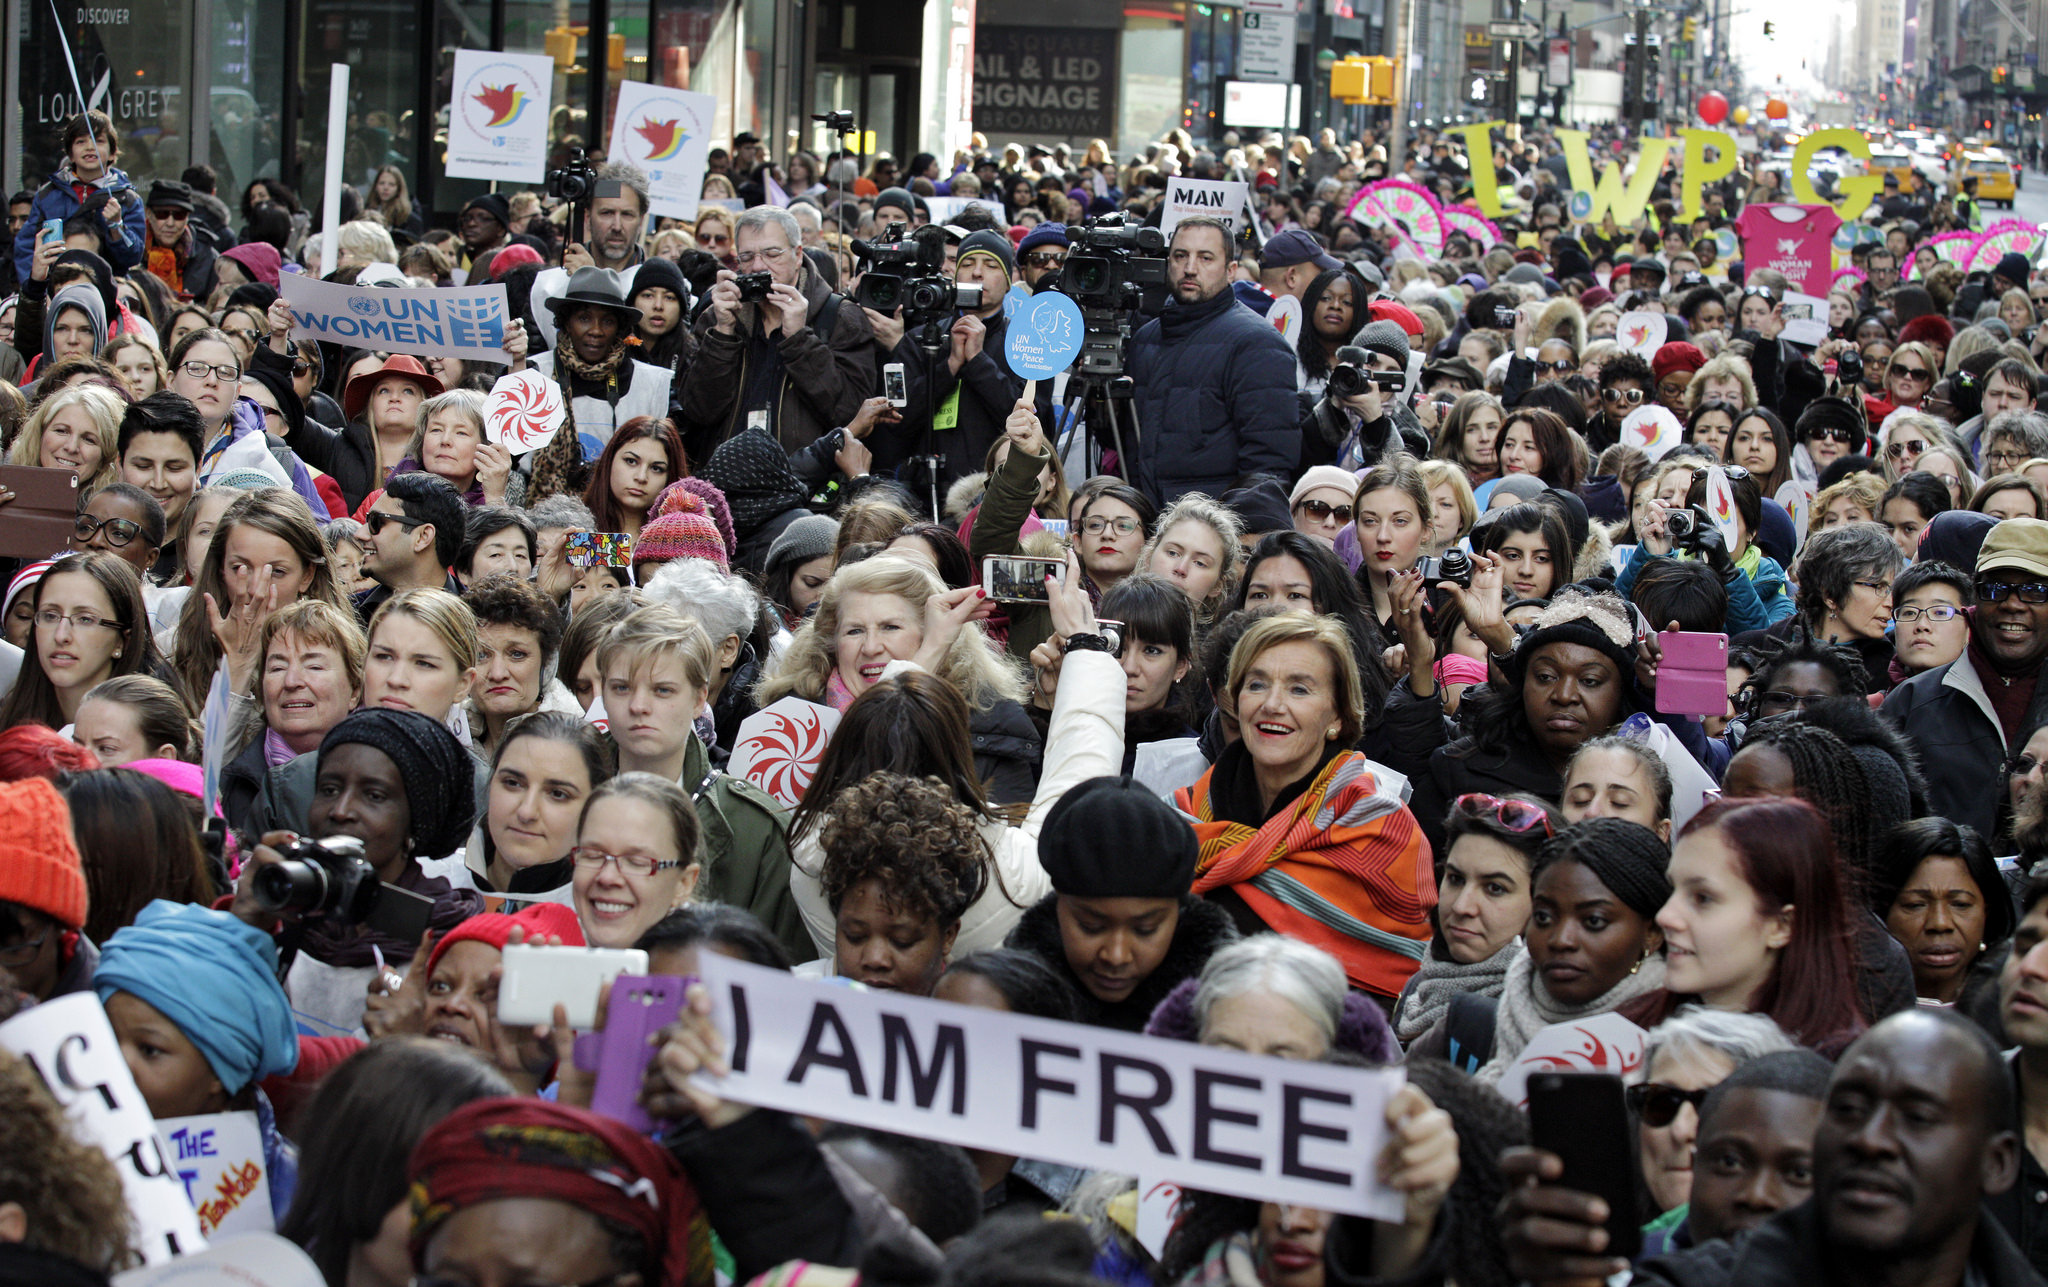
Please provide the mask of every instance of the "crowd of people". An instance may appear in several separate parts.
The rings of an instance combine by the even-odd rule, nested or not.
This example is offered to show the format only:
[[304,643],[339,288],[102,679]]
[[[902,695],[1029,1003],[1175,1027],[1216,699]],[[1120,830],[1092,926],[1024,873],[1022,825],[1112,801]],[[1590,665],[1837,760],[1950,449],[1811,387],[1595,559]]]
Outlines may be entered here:
[[[8,463],[75,476],[78,510],[64,549],[9,547],[0,632],[0,1018],[73,994],[97,995],[153,1115],[254,1114],[275,1222],[335,1287],[514,1284],[1397,1284],[1878,1282],[1903,1287],[2008,1287],[2048,1273],[2048,868],[2048,415],[2041,408],[2048,283],[2022,254],[1966,274],[1924,244],[1970,214],[1943,193],[1873,202],[1816,343],[1787,336],[1786,275],[1721,252],[1745,206],[1781,201],[1774,173],[1718,178],[1691,219],[1674,166],[1635,225],[1574,219],[1560,140],[1533,129],[1479,157],[1429,130],[1396,159],[1372,138],[1165,140],[1120,164],[1103,144],[874,159],[716,148],[696,220],[653,218],[644,174],[607,162],[576,217],[533,192],[479,195],[441,228],[392,169],[347,198],[333,265],[288,188],[251,183],[237,231],[204,170],[135,190],[104,116],[64,124],[65,165],[13,206],[15,292],[0,308],[0,419]],[[1405,1069],[1371,1173],[1400,1200],[1386,1221],[1190,1190],[1163,1245],[1140,1239],[1135,1178],[900,1135],[721,1098],[727,1052],[699,977],[705,952],[848,985],[1274,1058]],[[0,1283],[102,1283],[138,1254],[117,1175],[18,1057],[0,1052]],[[1062,290],[1084,225],[1113,215],[1156,227],[1173,176],[1245,180],[1253,210],[1177,221],[1155,287],[1109,330],[1135,387],[1101,401],[1014,372],[1004,342],[1012,296]],[[649,1052],[639,1098],[652,1134],[598,1113],[565,1011],[542,1028],[501,1021],[496,1002],[513,945],[643,949],[650,973],[694,980]],[[372,289],[503,283],[514,317],[501,366],[305,340],[278,283],[297,271]],[[1647,1034],[1626,1075],[1625,1174],[1586,1175],[1536,1146],[1516,1089],[1547,1028],[1613,1016]],[[1390,175],[1466,200],[1479,166],[1510,199],[1496,241],[1453,230],[1437,256],[1351,206],[1362,185]],[[978,295],[917,319],[865,306],[855,243],[897,226],[945,249],[944,273]],[[838,716],[795,802],[747,772],[747,721],[792,698]],[[562,390],[563,422],[539,449],[517,453],[486,426],[493,384],[529,368]],[[301,897],[323,868],[417,917],[406,930],[351,896]],[[1666,340],[1645,352],[1616,335],[1624,312],[1663,313]],[[1677,419],[1676,442],[1634,429],[1651,406]],[[1267,317],[1282,298],[1299,303],[1297,340]]]

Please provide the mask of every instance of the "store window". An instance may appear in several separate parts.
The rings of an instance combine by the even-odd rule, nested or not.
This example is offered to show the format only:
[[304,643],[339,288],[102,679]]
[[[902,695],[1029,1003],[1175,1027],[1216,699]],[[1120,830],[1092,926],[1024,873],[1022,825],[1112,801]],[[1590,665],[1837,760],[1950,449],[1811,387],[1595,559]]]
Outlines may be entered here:
[[375,0],[324,0],[319,5],[293,0],[304,5],[302,32],[304,93],[298,125],[298,169],[301,179],[301,201],[307,210],[319,210],[324,182],[332,63],[345,63],[350,67],[349,114],[343,163],[343,180],[361,190],[368,187],[381,165],[395,165],[409,175],[416,173],[414,163],[419,58],[422,54],[419,7],[409,2],[380,3]]
[[33,189],[50,179],[62,157],[59,138],[64,121],[87,104],[110,115],[119,141],[118,167],[144,188],[154,178],[177,178],[188,163],[192,33],[190,6],[181,0],[112,0],[106,3],[43,2],[22,5],[19,100],[22,186]]
[[1145,145],[1182,125],[1186,108],[1186,4],[1180,0],[1169,3],[1152,2],[1127,6],[1119,50],[1122,95],[1117,132],[1117,152],[1121,156],[1141,151]]

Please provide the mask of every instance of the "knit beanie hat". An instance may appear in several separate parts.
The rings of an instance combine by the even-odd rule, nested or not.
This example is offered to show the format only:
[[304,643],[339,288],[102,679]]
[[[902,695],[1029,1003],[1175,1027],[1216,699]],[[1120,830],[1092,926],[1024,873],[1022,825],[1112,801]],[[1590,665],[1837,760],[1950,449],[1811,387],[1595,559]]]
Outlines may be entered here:
[[528,265],[545,267],[546,261],[542,254],[529,246],[521,244],[509,244],[489,255],[488,276],[492,281],[500,281],[516,268]]
[[[907,189],[900,186],[881,190],[871,204],[871,209],[878,211],[885,206],[905,211],[907,216],[915,212],[918,206],[917,198]],[[905,222],[911,221],[907,217]]]
[[1288,507],[1290,511],[1299,504],[1306,494],[1319,488],[1335,488],[1352,495],[1356,490],[1360,479],[1350,471],[1330,465],[1320,465],[1309,468],[1296,483],[1288,499]]
[[1868,430],[1862,410],[1847,399],[1836,397],[1820,397],[1808,402],[1795,424],[1794,438],[1803,441],[1825,428],[1846,427],[1852,431],[1852,452],[1861,452],[1867,438]]
[[0,785],[0,861],[0,901],[39,911],[66,928],[76,930],[84,925],[88,912],[88,892],[66,802],[49,780],[29,778]]
[[1907,322],[1900,330],[1899,344],[1919,342],[1932,345],[1943,350],[1950,346],[1954,340],[1955,328],[1948,319],[1937,314],[1927,314]]
[[1369,315],[1373,321],[1388,321],[1397,325],[1404,337],[1424,334],[1424,328],[1419,318],[1411,309],[1393,300],[1381,299],[1370,302]]
[[1514,497],[1518,503],[1532,503],[1548,489],[1539,476],[1531,474],[1505,475],[1495,482],[1489,497],[1505,494]]
[[490,217],[509,230],[512,220],[508,199],[504,196],[496,193],[485,193],[473,198],[462,207],[460,214],[465,214],[473,208],[481,209]]
[[1390,357],[1405,371],[1410,351],[1407,334],[1396,321],[1383,319],[1369,323],[1357,332],[1352,342],[1355,346]]
[[252,366],[244,372],[243,378],[263,385],[276,400],[281,414],[289,431],[296,433],[303,431],[305,418],[304,404],[297,392],[291,374],[287,371],[265,366]]
[[1560,861],[1576,862],[1590,870],[1619,899],[1645,919],[1654,918],[1673,892],[1668,875],[1669,847],[1654,831],[1635,822],[1604,817],[1588,819],[1569,827],[1544,844],[1538,855],[1536,868],[1539,872]]
[[1221,503],[1240,519],[1242,532],[1247,538],[1273,532],[1294,530],[1292,509],[1276,479],[1262,478],[1249,486],[1230,490],[1220,497]]
[[514,928],[524,928],[524,942],[533,943],[550,936],[559,937],[563,946],[586,946],[586,940],[573,908],[557,903],[535,903],[513,913],[485,913],[467,918],[436,940],[426,964],[429,979],[438,961],[453,944],[464,941],[482,942],[501,950],[505,947]]
[[2031,267],[2026,256],[2017,252],[2007,252],[2000,257],[1992,271],[1994,275],[2002,277],[2021,288],[2025,288],[2031,276]]
[[1051,245],[1064,248],[1070,245],[1069,235],[1065,224],[1058,222],[1045,222],[1037,225],[1025,233],[1017,247],[1017,254],[1021,256],[1041,246]]
[[206,480],[206,486],[227,488],[235,490],[252,491],[279,487],[283,485],[276,477],[254,468],[237,468],[212,476]]
[[1706,357],[1703,351],[1695,345],[1687,342],[1678,342],[1661,345],[1652,356],[1651,365],[1654,379],[1659,382],[1674,371],[1696,372],[1705,365]]
[[4,599],[0,599],[0,619],[4,619],[16,599],[24,593],[32,593],[34,587],[48,571],[56,560],[52,558],[40,560],[24,565],[9,582],[5,592]]
[[352,743],[365,744],[385,754],[396,766],[408,792],[412,854],[415,859],[442,859],[464,844],[470,835],[476,811],[472,756],[443,724],[417,712],[365,707],[350,714],[326,734],[317,753],[321,761],[337,746]]
[[687,307],[692,298],[692,293],[677,263],[662,256],[655,256],[645,261],[636,271],[631,281],[627,297],[629,303],[642,291],[652,288],[662,288],[670,291]]
[[1016,258],[1006,237],[992,230],[985,229],[972,233],[961,241],[956,262],[965,261],[970,255],[981,254],[993,257],[1002,265],[1008,278],[1014,280],[1017,274]]
[[[697,496],[703,503],[705,514],[715,523],[729,560],[737,551],[737,540],[730,507],[721,488],[703,477],[687,476],[670,485]],[[656,514],[668,512],[658,496],[652,511]]]
[[1198,855],[1197,839],[1187,817],[1128,775],[1095,777],[1071,788],[1049,811],[1037,842],[1040,861],[1056,892],[1078,897],[1180,898],[1190,893]]
[[647,521],[633,546],[632,559],[635,564],[650,561],[670,561],[683,558],[697,558],[716,563],[723,570],[729,570],[728,558],[716,525],[704,512],[702,499],[688,493],[681,493],[689,505],[674,505],[670,510]]
[[1916,561],[1944,563],[1969,575],[1974,574],[1980,550],[1989,533],[1999,520],[1990,515],[1968,510],[1950,510],[1937,515],[1923,530]]
[[1633,673],[1636,626],[1631,608],[1617,595],[1610,593],[1589,593],[1569,585],[1555,594],[1529,631],[1520,640],[1505,670],[1513,686],[1520,688],[1529,662],[1537,650],[1552,643],[1581,644],[1607,655],[1626,682]]
[[774,576],[783,568],[797,565],[832,554],[836,543],[839,522],[827,515],[808,514],[791,522],[776,538],[771,546],[764,565],[764,575]]

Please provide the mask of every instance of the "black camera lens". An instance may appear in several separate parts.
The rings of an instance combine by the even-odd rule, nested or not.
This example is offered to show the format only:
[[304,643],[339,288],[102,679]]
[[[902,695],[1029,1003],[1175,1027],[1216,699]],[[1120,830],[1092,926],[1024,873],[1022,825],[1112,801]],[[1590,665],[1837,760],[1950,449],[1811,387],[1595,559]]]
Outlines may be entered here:
[[329,882],[327,870],[314,862],[288,859],[284,862],[260,866],[252,878],[252,891],[259,905],[273,914],[289,910],[310,911],[320,908],[326,900]]
[[1364,372],[1354,364],[1344,363],[1331,368],[1327,386],[1329,394],[1336,397],[1354,397],[1366,392],[1368,382]]
[[1109,288],[1111,266],[1106,259],[1092,256],[1078,257],[1070,255],[1063,268],[1063,281],[1069,292],[1086,295],[1101,293]]
[[1448,582],[1467,588],[1471,587],[1472,565],[1470,558],[1463,550],[1451,549],[1445,553],[1439,561],[1436,580],[1442,582]]

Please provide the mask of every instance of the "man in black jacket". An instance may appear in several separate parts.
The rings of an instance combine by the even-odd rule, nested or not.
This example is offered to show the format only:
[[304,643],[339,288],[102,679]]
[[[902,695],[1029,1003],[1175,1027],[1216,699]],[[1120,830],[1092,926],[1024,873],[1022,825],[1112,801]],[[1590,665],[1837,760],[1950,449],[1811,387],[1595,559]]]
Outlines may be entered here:
[[149,236],[143,266],[160,278],[179,300],[209,299],[215,287],[215,251],[196,231],[191,223],[195,202],[191,188],[182,182],[159,180],[151,185],[145,205],[145,220]]
[[[1182,218],[1172,234],[1168,257],[1173,303],[1161,316],[1143,325],[1129,345],[1128,370],[1136,385],[1137,442],[1126,441],[1124,471],[1142,491],[1163,507],[1192,490],[1218,496],[1252,475],[1270,475],[1292,481],[1300,456],[1295,353],[1279,333],[1237,300],[1230,288],[1233,250],[1230,224],[1210,216]],[[1096,440],[1107,447],[1113,437],[1099,432]]]
[[[1854,1042],[1836,1066],[1814,1143],[1814,1196],[1738,1237],[1655,1258],[1635,1268],[1636,1287],[1803,1287],[1825,1283],[1871,1284],[1875,1287],[2025,1287],[2042,1282],[1984,1204],[2010,1188],[2017,1177],[2019,1140],[2012,1126],[2013,1084],[1995,1046],[1980,1028],[1950,1011],[1919,1009],[1887,1017]],[[1515,1188],[1504,1205],[1511,1269],[1532,1284],[1605,1278],[1629,1267],[1605,1254],[1604,1204],[1592,1195],[1532,1181],[1560,1176],[1556,1156],[1525,1149],[1508,1155],[1503,1167]],[[1329,1278],[1336,1285],[1358,1280],[1339,1271]]]

